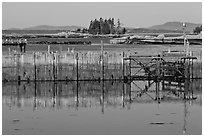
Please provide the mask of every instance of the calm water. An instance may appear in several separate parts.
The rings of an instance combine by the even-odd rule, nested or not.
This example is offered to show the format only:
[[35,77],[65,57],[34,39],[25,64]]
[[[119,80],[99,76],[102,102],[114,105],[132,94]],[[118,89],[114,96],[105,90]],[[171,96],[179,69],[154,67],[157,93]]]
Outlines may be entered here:
[[2,133],[5,134],[123,134],[195,134],[202,134],[202,84],[201,80],[196,80],[192,81],[186,81],[182,83],[163,81],[156,83],[153,81],[135,81],[131,83],[113,82],[106,82],[102,83],[96,82],[62,82],[54,83],[50,82],[40,83],[22,83],[19,85],[16,83],[3,83],[2,90]]
[[[106,51],[114,51],[123,52],[121,51],[128,52],[136,52],[139,54],[157,54],[162,51],[165,50],[171,49],[172,50],[178,50],[182,51],[184,50],[184,46],[182,45],[160,45],[134,44],[112,44],[104,43],[104,48],[102,48]],[[66,51],[70,50],[69,51],[73,50],[76,51],[94,51],[101,50],[101,45],[99,42],[98,44],[88,45],[68,45],[64,44],[60,45],[50,45],[50,51],[60,51],[58,50]],[[48,50],[48,45],[44,44],[40,45],[35,45],[31,44],[26,46],[26,50],[27,52],[42,51],[40,52],[44,51],[44,52]],[[20,48],[17,46],[3,46],[2,48],[2,52],[8,52],[10,47],[11,52],[13,50],[20,51]],[[200,53],[202,49],[202,45],[190,45],[189,49],[191,50],[189,51],[200,51]]]

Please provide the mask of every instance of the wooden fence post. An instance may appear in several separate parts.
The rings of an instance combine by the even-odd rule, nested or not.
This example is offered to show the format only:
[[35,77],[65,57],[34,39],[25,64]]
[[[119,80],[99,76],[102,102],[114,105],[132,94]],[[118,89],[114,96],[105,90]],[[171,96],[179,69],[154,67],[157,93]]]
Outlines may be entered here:
[[78,69],[78,59],[79,61],[78,55],[78,51],[76,54],[76,69],[77,73],[76,71],[77,75],[76,77],[77,79],[77,83],[79,79],[79,75],[78,72],[79,74]]
[[131,79],[131,56],[129,56],[130,60],[129,58],[129,75]]
[[122,55],[122,79],[124,79],[125,73],[124,60],[124,55],[125,57],[124,52],[123,50]]
[[104,82],[104,56],[103,53],[104,55],[103,48],[103,41],[101,39],[101,77]]
[[55,58],[54,53],[52,54],[53,60],[52,59],[53,72],[53,79],[55,82],[55,62],[54,64]]
[[33,55],[34,53],[33,59],[34,57],[34,81],[36,82],[37,77],[36,70],[36,53],[34,51]]
[[20,54],[17,54],[17,67],[18,81],[19,86],[21,81],[20,70],[20,65],[21,67],[20,62]]

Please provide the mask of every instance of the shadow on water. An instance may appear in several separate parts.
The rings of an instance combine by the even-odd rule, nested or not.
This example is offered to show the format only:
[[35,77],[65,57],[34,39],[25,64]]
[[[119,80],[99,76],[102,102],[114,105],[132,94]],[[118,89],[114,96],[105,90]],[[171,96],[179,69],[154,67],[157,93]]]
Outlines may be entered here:
[[[15,108],[21,109],[22,108],[27,108],[32,109],[32,111],[47,109],[51,110],[70,109],[77,111],[82,108],[91,108],[100,107],[102,115],[106,113],[106,109],[112,109],[117,108],[130,110],[134,105],[141,104],[149,104],[154,103],[158,104],[183,103],[184,115],[183,114],[184,121],[183,132],[186,133],[186,118],[188,115],[188,104],[192,104],[202,106],[202,80],[193,80],[191,81],[183,81],[179,82],[171,81],[162,81],[158,82],[152,81],[134,81],[126,83],[118,82],[76,82],[37,82],[23,83],[23,81],[20,85],[17,83],[3,83],[2,90],[2,95],[3,105],[10,109]],[[171,122],[167,123],[163,122],[149,122],[149,125],[171,125],[175,123]],[[70,116],[77,116],[77,114],[70,114]],[[168,112],[172,115],[177,113],[172,112]],[[160,114],[155,114],[156,116],[160,116]]]

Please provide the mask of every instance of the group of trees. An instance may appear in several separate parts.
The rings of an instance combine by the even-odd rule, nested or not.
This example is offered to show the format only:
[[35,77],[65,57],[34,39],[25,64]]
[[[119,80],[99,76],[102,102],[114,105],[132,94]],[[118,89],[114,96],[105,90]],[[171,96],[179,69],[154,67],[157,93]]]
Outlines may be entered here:
[[79,28],[75,31],[77,32],[86,33],[88,32],[88,29],[84,28]]
[[118,18],[117,25],[114,24],[114,18],[105,19],[101,18],[98,20],[96,19],[92,21],[93,20],[91,20],[88,30],[89,33],[94,34],[117,34],[115,33],[120,34],[124,34],[126,31],[126,29],[121,27],[121,24],[119,19]]
[[202,25],[197,27],[196,27],[193,32],[197,34],[199,34],[202,30]]

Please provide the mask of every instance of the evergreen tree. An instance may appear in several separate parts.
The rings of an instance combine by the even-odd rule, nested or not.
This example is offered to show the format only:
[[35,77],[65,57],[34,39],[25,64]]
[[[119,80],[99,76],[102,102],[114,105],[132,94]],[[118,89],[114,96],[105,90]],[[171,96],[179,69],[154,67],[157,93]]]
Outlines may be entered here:
[[99,25],[99,34],[103,34],[102,29],[103,31],[103,19],[101,17],[99,20],[100,24]]
[[117,34],[121,34],[121,24],[119,19],[118,18],[117,25]]
[[115,27],[114,22],[114,18],[112,18],[111,23],[111,31],[113,35],[115,33],[114,28]]
[[88,31],[89,31],[89,33],[93,34],[93,28],[92,30],[93,25],[93,21],[91,20]]
[[122,30],[122,34],[125,34],[126,32],[126,28],[123,28]]
[[107,20],[105,19],[104,23],[103,24],[103,29],[102,30],[103,34],[110,34],[110,30],[109,25]]

